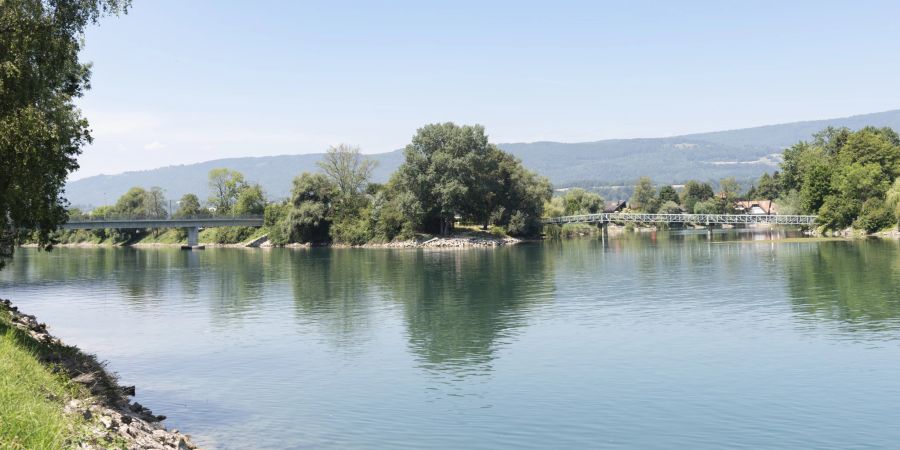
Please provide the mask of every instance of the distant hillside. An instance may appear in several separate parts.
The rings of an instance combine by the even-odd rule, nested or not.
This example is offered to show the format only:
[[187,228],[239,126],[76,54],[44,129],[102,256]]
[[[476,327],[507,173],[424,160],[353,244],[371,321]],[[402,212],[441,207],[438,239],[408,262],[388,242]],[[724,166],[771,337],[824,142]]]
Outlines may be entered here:
[[[868,125],[887,126],[900,130],[900,110],[885,112],[834,119],[792,123],[664,138],[609,140],[581,143],[544,142],[499,144],[501,148],[521,158],[525,166],[546,176],[558,187],[574,185],[611,185],[629,183],[646,174],[658,182],[675,183],[690,179],[715,180],[728,176],[744,179],[756,177],[764,172],[776,169],[781,150],[828,126],[845,126],[855,129]],[[306,154],[263,157],[233,158],[112,175],[101,175],[70,182],[67,187],[67,197],[74,206],[109,205],[132,186],[161,186],[169,198],[176,199],[186,192],[193,192],[205,199],[207,192],[207,173],[211,168],[226,167],[243,172],[248,180],[261,183],[270,197],[280,198],[289,196],[292,178],[304,171],[315,171],[322,154]],[[402,150],[369,156],[379,161],[374,180],[382,182],[403,162]]]

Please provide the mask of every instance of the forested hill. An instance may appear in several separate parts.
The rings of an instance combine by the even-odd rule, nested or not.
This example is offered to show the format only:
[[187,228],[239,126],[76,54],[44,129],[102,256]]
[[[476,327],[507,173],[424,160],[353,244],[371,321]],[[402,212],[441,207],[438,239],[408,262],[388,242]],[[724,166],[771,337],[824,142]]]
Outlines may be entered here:
[[[834,119],[801,122],[663,138],[609,140],[581,143],[544,142],[500,144],[503,149],[521,158],[525,166],[549,177],[556,187],[575,185],[585,186],[630,183],[642,176],[649,176],[658,182],[682,182],[689,179],[716,180],[728,176],[744,179],[755,178],[764,172],[775,170],[782,149],[801,140],[809,139],[812,134],[828,126],[844,126],[855,129],[868,125],[887,126],[900,130],[900,110]],[[194,192],[205,198],[207,191],[207,174],[211,168],[225,167],[243,172],[247,180],[260,183],[270,198],[288,197],[293,177],[304,171],[314,171],[321,154],[305,154],[262,157],[233,158],[112,175],[101,175],[70,182],[67,187],[67,197],[74,206],[102,205],[112,202],[132,186],[159,186],[165,189],[167,198],[179,198],[183,193]],[[384,181],[402,162],[402,150],[369,156],[380,162],[374,174],[376,181]]]

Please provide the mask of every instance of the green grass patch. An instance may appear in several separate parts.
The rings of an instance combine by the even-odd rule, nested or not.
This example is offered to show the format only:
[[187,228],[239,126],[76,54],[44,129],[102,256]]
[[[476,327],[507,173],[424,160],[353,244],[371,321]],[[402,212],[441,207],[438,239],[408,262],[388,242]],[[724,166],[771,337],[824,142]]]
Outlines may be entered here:
[[64,413],[64,405],[81,388],[65,379],[63,375],[57,374],[38,360],[39,345],[23,332],[9,325],[7,311],[0,311],[0,449],[55,449],[70,448],[77,437],[84,434],[85,423],[81,417]]

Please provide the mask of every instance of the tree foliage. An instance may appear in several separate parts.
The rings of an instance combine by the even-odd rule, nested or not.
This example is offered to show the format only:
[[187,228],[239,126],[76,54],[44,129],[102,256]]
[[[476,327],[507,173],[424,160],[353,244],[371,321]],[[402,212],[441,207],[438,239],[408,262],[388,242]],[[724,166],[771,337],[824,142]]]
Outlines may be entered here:
[[51,233],[67,219],[66,202],[62,195],[66,177],[78,167],[76,160],[84,144],[91,142],[88,123],[74,103],[89,88],[90,66],[79,60],[85,26],[98,21],[102,15],[123,12],[130,3],[126,0],[3,0],[0,4],[0,162],[0,269],[12,255],[15,244],[28,233],[42,247],[49,248],[52,243]]
[[328,240],[331,223],[330,217],[331,207],[340,188],[325,176],[321,174],[304,173],[294,179],[291,201],[292,208],[288,218],[290,233],[290,239],[295,242],[324,242]]
[[208,175],[210,192],[209,202],[215,209],[217,215],[232,213],[232,209],[238,198],[241,192],[246,186],[243,174],[237,171],[224,168],[217,168],[211,170]]
[[372,172],[376,166],[376,161],[363,157],[360,152],[359,147],[342,144],[328,148],[323,158],[318,164],[327,177],[335,184],[340,192],[346,196],[353,196],[363,192],[371,177]]
[[798,213],[819,214],[822,223],[829,229],[841,229],[852,225],[870,232],[884,227],[887,220],[897,221],[897,215],[893,214],[890,191],[900,175],[900,137],[890,128],[865,127],[857,131],[830,127],[814,135],[812,142],[801,142],[785,150],[780,179],[778,183],[780,202],[797,197]]
[[659,192],[657,196],[657,200],[660,205],[670,202],[677,204],[679,203],[680,199],[677,192],[673,186],[669,185],[664,185],[660,187]]
[[178,203],[178,208],[172,217],[178,218],[201,217],[206,215],[206,211],[203,209],[199,199],[196,194],[189,193],[182,196]]
[[648,177],[641,177],[636,186],[633,194],[629,203],[629,208],[636,210],[650,213],[654,213],[658,207],[656,192],[652,180]]
[[525,216],[529,231],[534,231],[542,214],[543,202],[551,196],[550,182],[521,167],[520,161],[491,144],[482,126],[461,126],[451,123],[427,125],[419,129],[405,150],[405,160],[394,176],[392,183],[396,188],[403,214],[408,216],[418,231],[446,234],[451,231],[457,218],[488,227],[492,217],[504,225],[517,211]]
[[690,213],[696,212],[695,207],[698,202],[710,199],[715,196],[712,186],[707,183],[701,183],[694,180],[689,180],[686,184],[682,193],[682,204],[687,212]]

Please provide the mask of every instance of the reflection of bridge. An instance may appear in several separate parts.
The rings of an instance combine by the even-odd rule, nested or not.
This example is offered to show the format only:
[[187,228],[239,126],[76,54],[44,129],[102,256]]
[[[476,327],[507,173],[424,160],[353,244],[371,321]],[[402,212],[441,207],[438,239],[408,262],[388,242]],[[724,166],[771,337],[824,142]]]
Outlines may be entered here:
[[263,223],[263,216],[241,216],[239,217],[197,217],[172,219],[160,218],[110,218],[82,219],[70,220],[60,228],[70,230],[83,229],[137,229],[160,228],[185,228],[188,232],[188,246],[194,247],[199,244],[199,228],[238,226],[261,227]]
[[631,213],[599,213],[595,214],[566,216],[543,219],[544,224],[591,223],[605,224],[610,223],[686,223],[703,225],[722,224],[764,224],[797,225],[812,226],[816,221],[818,216],[806,215],[764,215],[742,214],[653,214]]

